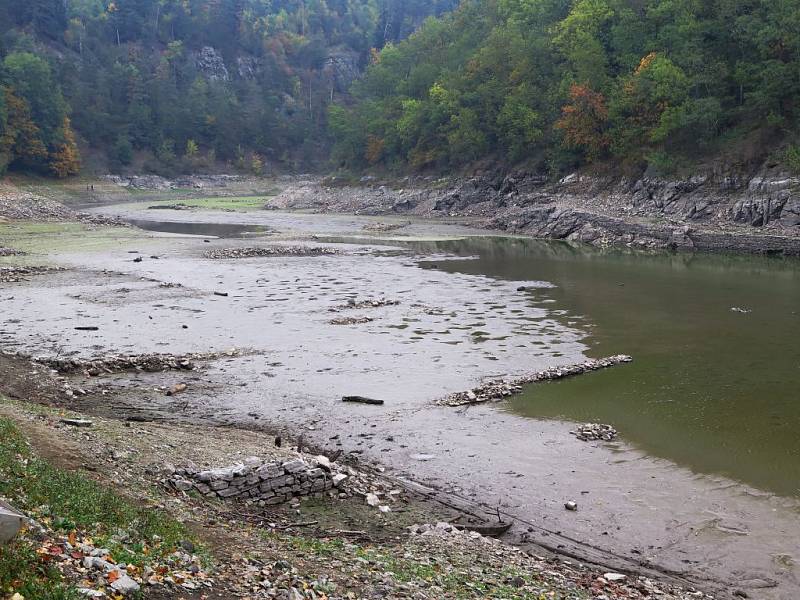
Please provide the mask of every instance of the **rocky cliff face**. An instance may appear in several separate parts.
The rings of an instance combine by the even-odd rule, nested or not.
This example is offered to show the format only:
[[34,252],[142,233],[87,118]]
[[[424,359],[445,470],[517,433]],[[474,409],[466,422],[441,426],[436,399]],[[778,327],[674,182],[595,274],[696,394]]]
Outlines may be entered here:
[[309,182],[292,188],[276,200],[285,208],[316,208],[373,214],[394,213],[427,216],[452,216],[475,217],[487,227],[539,237],[577,241],[598,245],[622,245],[638,248],[732,251],[800,256],[800,178],[765,168],[753,174],[709,173],[676,180],[649,178],[634,180],[573,174],[553,183],[540,174],[520,172],[483,172],[472,177],[437,180],[430,178],[407,178],[392,188],[380,185],[369,178],[362,180],[364,187],[340,187]]
[[204,46],[195,56],[195,65],[199,72],[209,81],[227,81],[231,78],[223,58],[212,46]]
[[617,244],[646,248],[725,250],[800,255],[800,178],[766,168],[749,176],[720,173],[701,174],[685,179],[644,178],[635,180],[572,174],[553,184],[541,175],[526,173],[486,173],[453,182],[435,194],[434,201],[426,207],[429,212],[454,216],[482,216],[494,228],[548,238],[574,240],[598,245]]

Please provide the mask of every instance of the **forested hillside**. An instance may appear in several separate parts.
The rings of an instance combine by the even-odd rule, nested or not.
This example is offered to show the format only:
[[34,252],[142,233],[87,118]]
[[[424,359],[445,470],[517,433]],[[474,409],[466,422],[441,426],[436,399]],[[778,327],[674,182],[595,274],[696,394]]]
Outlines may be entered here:
[[800,4],[794,0],[468,0],[454,13],[428,23],[407,41],[385,48],[375,59],[364,79],[355,85],[356,104],[331,108],[331,125],[336,140],[335,158],[342,167],[357,168],[371,166],[418,169],[456,167],[487,158],[509,164],[524,161],[551,173],[586,164],[668,172],[726,152],[731,160],[756,161],[771,157],[800,169],[800,153],[794,145],[800,116]]
[[77,148],[84,149],[83,162],[91,161],[96,169],[121,170],[127,168],[165,173],[211,169],[231,162],[235,167],[261,173],[267,160],[293,167],[305,167],[327,157],[326,107],[344,93],[368,63],[371,49],[404,39],[428,16],[453,8],[453,0],[0,0],[0,174],[8,168],[39,172],[61,177],[77,172],[82,161]]

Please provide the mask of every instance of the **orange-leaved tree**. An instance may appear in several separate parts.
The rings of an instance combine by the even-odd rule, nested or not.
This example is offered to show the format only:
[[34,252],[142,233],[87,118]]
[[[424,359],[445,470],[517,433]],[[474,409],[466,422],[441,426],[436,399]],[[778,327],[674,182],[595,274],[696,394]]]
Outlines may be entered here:
[[0,152],[8,156],[7,163],[18,161],[29,167],[38,167],[47,157],[47,149],[41,138],[41,131],[32,119],[30,106],[26,100],[17,94],[9,87],[2,87],[0,91],[4,96],[7,114],[7,120],[5,129],[0,137]]
[[50,169],[56,177],[63,178],[77,174],[80,170],[81,163],[76,141],[75,135],[71,127],[69,118],[64,117],[61,132],[61,142],[57,144],[55,150],[50,157]]
[[607,132],[609,113],[605,98],[602,93],[593,91],[588,85],[573,84],[570,89],[570,103],[562,108],[562,117],[556,122],[555,127],[563,132],[563,142],[566,147],[583,149],[590,161],[595,160],[607,150],[610,144],[610,139]]

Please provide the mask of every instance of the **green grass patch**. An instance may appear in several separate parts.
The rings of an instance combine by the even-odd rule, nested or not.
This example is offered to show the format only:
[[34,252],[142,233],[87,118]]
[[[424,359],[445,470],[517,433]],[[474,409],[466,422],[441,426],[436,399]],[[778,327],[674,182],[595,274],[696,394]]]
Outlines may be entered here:
[[[92,537],[96,547],[110,548],[116,560],[139,566],[156,563],[173,552],[183,540],[193,541],[184,526],[160,511],[138,505],[100,484],[80,474],[59,469],[34,454],[24,437],[9,419],[0,418],[0,496],[6,497],[18,508],[39,521],[64,534],[78,530]],[[21,569],[30,568],[20,564]]]
[[149,206],[154,206],[176,204],[182,204],[190,207],[207,210],[223,210],[246,211],[259,210],[263,208],[269,197],[277,194],[279,190],[274,190],[268,193],[255,196],[223,197],[185,198],[173,200],[163,200],[150,203]]
[[[434,558],[411,558],[404,556],[401,548],[357,545],[334,538],[321,538],[287,535],[270,532],[262,532],[263,537],[279,547],[325,559],[336,558],[344,561],[361,562],[368,568],[390,574],[393,579],[401,583],[424,582],[430,587],[434,586],[449,597],[462,598],[482,598],[528,600],[541,600],[552,598],[589,599],[584,592],[572,589],[562,590],[541,580],[535,573],[521,572],[514,568],[498,569],[486,566],[475,576],[475,563],[469,555],[455,555],[444,561]],[[520,578],[525,585],[537,588],[536,592],[523,589],[506,582]]]
[[27,599],[46,600],[76,600],[83,597],[75,588],[64,581],[59,571],[51,565],[40,561],[32,544],[25,541],[15,541],[8,545],[0,547],[0,595],[18,593]]
[[100,251],[136,243],[148,235],[140,230],[132,228],[93,226],[72,222],[46,222],[17,221],[0,225],[0,246],[9,247],[28,253],[28,256],[2,257],[5,264],[41,264],[41,255],[61,252]]

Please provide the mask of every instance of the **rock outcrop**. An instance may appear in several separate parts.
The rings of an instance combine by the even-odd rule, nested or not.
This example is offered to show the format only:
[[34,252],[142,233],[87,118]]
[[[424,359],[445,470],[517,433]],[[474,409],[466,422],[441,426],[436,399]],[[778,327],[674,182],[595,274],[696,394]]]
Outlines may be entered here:
[[205,46],[195,55],[195,65],[199,72],[209,81],[227,81],[231,78],[222,56],[212,46]]
[[390,214],[453,217],[469,217],[488,228],[537,237],[581,242],[599,246],[621,245],[639,249],[725,251],[800,256],[800,179],[775,168],[764,167],[752,173],[722,168],[682,179],[669,179],[646,176],[635,180],[574,173],[554,182],[541,173],[482,171],[472,176],[438,180],[430,177],[407,177],[390,187],[366,176],[357,187],[330,177],[323,182],[299,181],[270,202],[276,208],[305,208],[373,215]]

